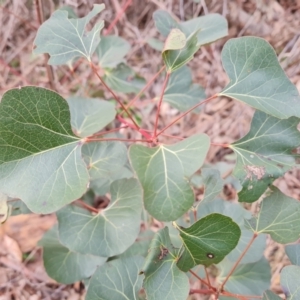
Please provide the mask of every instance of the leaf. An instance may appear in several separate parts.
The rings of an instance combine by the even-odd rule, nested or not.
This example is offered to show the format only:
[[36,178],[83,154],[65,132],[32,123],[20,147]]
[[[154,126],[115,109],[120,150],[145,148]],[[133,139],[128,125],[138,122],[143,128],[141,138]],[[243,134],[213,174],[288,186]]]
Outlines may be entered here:
[[[231,218],[241,229],[241,236],[237,245],[234,250],[233,250],[227,255],[227,259],[234,262],[239,258],[241,254],[245,249],[253,236],[253,232],[244,226],[244,220],[251,217],[251,213],[245,209],[239,204],[229,202],[222,199],[217,199],[207,202],[201,201],[198,207],[197,212],[197,218],[200,219],[204,217],[213,213],[218,213]],[[262,234],[257,237],[248,250],[242,259],[240,263],[252,263],[260,260],[263,255],[266,245],[266,235]]]
[[230,83],[225,88],[219,95],[222,96],[227,96],[243,102],[251,106],[268,114],[281,119],[285,119],[293,116],[300,117],[300,98],[296,88],[287,77],[279,64],[275,51],[268,42],[260,38],[254,37],[243,37],[229,40],[224,46],[222,52],[222,61],[224,68],[230,79]]
[[[234,272],[229,278],[224,288],[227,291],[235,294],[246,295],[262,295],[263,292],[270,287],[271,275],[271,271],[270,266],[267,260],[263,256],[260,261],[254,263],[238,265]],[[218,282],[222,283],[231,269],[234,263],[227,261],[226,259],[217,266],[221,270],[221,274],[219,275]]]
[[185,213],[192,205],[194,201],[194,196],[193,191],[190,186],[187,179],[200,168],[204,161],[210,144],[208,136],[204,134],[199,134],[186,139],[176,144],[170,146],[160,145],[156,147],[150,148],[140,145],[132,145],[129,150],[129,156],[131,164],[138,178],[142,185],[144,192],[144,204],[147,211],[155,218],[161,221],[170,221],[175,220]]
[[182,22],[180,28],[184,32],[186,36],[190,36],[196,32],[198,32],[197,37],[198,42],[197,43],[198,46],[204,45],[215,41],[228,35],[228,26],[226,18],[219,14],[208,14],[204,16],[201,16],[197,18],[194,18],[185,22]]
[[299,280],[300,276],[300,267],[298,266],[285,266],[282,270],[281,272],[280,281],[282,288],[286,296],[286,300],[298,300],[300,297],[300,284]]
[[89,180],[86,166],[81,157],[81,151],[82,141],[72,133],[70,122],[70,114],[67,102],[61,96],[54,92],[46,89],[35,87],[25,87],[20,89],[12,89],[5,93],[0,104],[0,190],[11,197],[22,199],[31,211],[44,214],[53,212],[80,197],[86,190]]
[[[166,90],[164,94],[163,101],[167,102],[180,111],[185,111],[206,98],[204,90],[200,85],[192,83],[192,75],[191,71],[188,67],[184,66],[171,74]],[[194,112],[199,112],[199,109],[195,109]]]
[[168,50],[178,50],[184,48],[186,44],[186,38],[184,33],[178,29],[174,28],[176,29],[172,29],[167,37],[167,38],[164,44],[163,52],[167,51]]
[[98,131],[103,128],[110,123],[115,119],[116,113],[115,106],[111,103],[103,100],[86,98],[76,97],[71,97],[67,99],[70,108],[71,116],[71,122],[72,128],[74,128],[77,136],[84,137],[90,136]]
[[156,233],[151,243],[148,256],[147,257],[141,273],[144,273],[145,277],[144,282],[144,288],[147,296],[147,300],[155,300],[159,299],[170,300],[186,300],[189,293],[189,280],[185,273],[179,270],[176,264],[177,255],[175,250],[171,243],[167,226]]
[[300,236],[300,203],[298,200],[291,198],[280,192],[280,190],[273,186],[271,189],[272,192],[270,196],[266,197],[262,202],[260,206],[260,210],[257,217],[255,217],[249,220],[245,220],[245,225],[251,229],[255,232],[259,234],[264,233],[270,234],[271,238],[275,241],[279,243],[284,244],[296,241]]
[[184,246],[183,252],[177,264],[180,269],[185,272],[197,265],[200,264],[207,266],[218,263],[235,248],[238,243],[241,233],[239,226],[228,217],[218,214],[211,214],[194,223],[194,224],[187,228],[177,228],[180,232],[180,236],[182,239]]
[[34,51],[35,54],[47,53],[51,56],[47,64],[54,65],[60,65],[65,64],[78,57],[84,57],[89,61],[91,61],[91,57],[100,41],[100,31],[104,26],[104,21],[96,23],[91,31],[87,33],[85,32],[86,26],[90,21],[104,9],[104,4],[94,4],[92,11],[88,13],[88,15],[82,18],[72,19],[68,19],[68,12],[64,10],[58,10],[53,13],[50,18],[41,25],[38,30],[37,35],[34,41],[35,48]]
[[273,291],[268,290],[264,292],[263,296],[263,300],[281,300],[283,299],[272,292]]
[[127,93],[137,93],[143,88],[145,84],[145,80],[142,78],[137,76],[134,70],[123,64],[119,64],[117,68],[113,69],[106,69],[105,71],[105,75],[103,78],[106,84],[113,90],[118,92]]
[[152,49],[162,52],[164,45],[164,43],[159,40],[155,38],[149,38],[147,41],[147,43]]
[[140,224],[142,205],[142,191],[136,179],[122,179],[112,183],[111,188],[111,200],[109,206],[96,215],[93,215],[87,211],[73,205],[64,208],[57,212],[57,216],[59,224],[59,236],[62,243],[71,250],[76,251],[80,253],[97,255],[107,257],[120,254],[132,245],[137,237],[140,229]]
[[300,244],[296,244],[294,245],[289,245],[285,246],[285,251],[288,257],[293,265],[297,265],[300,266]]
[[23,214],[30,214],[32,213],[28,208],[23,201],[19,200],[15,200],[17,201],[11,201],[9,206],[11,207],[10,212],[11,210],[11,216],[13,216]]
[[[198,50],[200,46],[197,46],[197,32],[192,35],[186,39],[185,47],[179,48],[179,50],[169,50],[166,46],[164,47],[166,50],[163,49],[162,56],[165,64],[167,68],[167,72],[171,73],[183,66],[187,63],[192,59],[193,59],[194,55]],[[179,28],[176,30],[180,32]],[[173,30],[169,33],[172,34]],[[169,35],[167,39],[168,40],[169,39]]]
[[98,268],[92,277],[89,283],[85,300],[109,300],[113,299],[124,300],[138,300],[138,294],[142,286],[142,282],[143,278],[138,274],[141,268],[145,258],[138,256],[133,257],[118,259],[108,262],[102,266]]
[[134,243],[134,244],[131,245],[126,251],[119,255],[119,258],[127,257],[131,257],[137,255],[144,256],[145,258],[148,254],[148,250],[152,239],[153,239],[154,233],[152,230],[146,230],[142,232],[141,232]]
[[276,118],[257,111],[254,115],[251,125],[250,131],[241,139],[230,146],[237,155],[237,162],[233,174],[241,183],[243,187],[238,195],[240,202],[253,202],[259,199],[259,198],[276,178],[283,176],[285,172],[291,169],[295,164],[295,158],[291,151],[300,145],[300,132],[296,129],[300,119],[293,117],[288,119],[282,120]]
[[0,224],[5,222],[7,219],[9,215],[9,207],[7,203],[8,197],[4,194],[0,192]]
[[196,32],[198,32],[197,37],[197,45],[199,46],[210,43],[216,40],[228,35],[228,26],[226,18],[218,14],[210,14],[179,23],[173,19],[173,17],[166,11],[161,10],[157,10],[153,15],[153,16],[157,30],[164,36],[168,36],[168,35],[173,28],[177,28],[184,32],[187,37],[191,35]]
[[201,173],[202,180],[204,187],[204,195],[202,201],[200,202],[201,206],[202,204],[210,202],[214,200],[216,196],[222,192],[223,188],[223,181],[222,179],[219,171],[215,169],[209,168],[202,168]]
[[129,43],[121,37],[113,35],[108,35],[110,36],[102,36],[99,44],[96,50],[101,68],[114,68],[119,64],[123,62],[124,62],[124,58],[128,53],[131,47]]
[[45,233],[43,237],[38,244],[43,247],[43,257],[44,265],[48,275],[52,278],[61,283],[70,284],[91,276],[95,271],[97,267],[103,264],[106,260],[106,258],[90,255],[85,255],[74,252],[70,250],[61,244],[58,239],[57,226],[55,226]]
[[167,11],[162,10],[158,10],[153,13],[153,18],[157,29],[163,36],[167,37],[172,29],[176,28],[180,29],[180,27],[179,25]]

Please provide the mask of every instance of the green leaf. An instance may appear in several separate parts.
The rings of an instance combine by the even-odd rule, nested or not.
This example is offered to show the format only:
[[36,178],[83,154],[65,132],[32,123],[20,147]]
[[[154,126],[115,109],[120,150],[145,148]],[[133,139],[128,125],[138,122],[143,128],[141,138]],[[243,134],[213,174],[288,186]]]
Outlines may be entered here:
[[286,300],[296,300],[300,299],[300,284],[299,280],[300,276],[300,267],[298,266],[287,266],[282,269],[280,278],[280,282],[283,290],[286,296]]
[[163,36],[167,37],[172,29],[176,28],[180,29],[180,27],[179,25],[167,11],[162,10],[158,10],[153,13],[153,18],[157,29]]
[[294,245],[289,245],[285,246],[285,251],[292,264],[300,266],[300,244],[296,244]]
[[[263,257],[260,261],[254,263],[244,264],[238,265],[237,267],[225,285],[224,289],[229,292],[236,294],[245,295],[257,295],[261,296],[264,291],[270,287],[271,275],[271,271],[270,266],[267,260]],[[234,263],[230,262],[226,259],[217,266],[221,271],[218,280],[221,284],[223,282],[233,266]]]
[[143,278],[138,274],[141,268],[145,258],[138,256],[133,257],[118,259],[108,262],[102,266],[98,268],[90,280],[89,283],[85,300],[109,300],[113,299],[124,300],[138,300],[138,294],[142,286],[142,282]]
[[12,216],[23,214],[30,214],[32,213],[28,208],[23,201],[19,200],[15,200],[17,201],[11,201],[9,204],[10,208],[11,207],[10,211]]
[[189,280],[185,273],[179,270],[177,266],[176,267],[177,254],[171,243],[167,226],[156,233],[151,243],[148,255],[142,270],[145,276],[144,282],[144,286],[148,300],[155,300],[159,299],[170,300],[186,300],[189,293]]
[[196,222],[188,228],[183,228],[177,227],[180,232],[180,236],[182,239],[184,246],[183,252],[177,264],[180,269],[184,271],[187,271],[197,265],[200,264],[207,266],[218,263],[237,246],[241,233],[239,226],[228,217],[218,214],[210,214]]
[[[184,46],[178,50],[170,50],[165,46],[162,55],[164,62],[169,73],[173,72],[183,66],[187,63],[192,59],[193,59],[195,53],[198,51],[199,47],[197,44],[197,32],[192,35],[186,39],[186,42]],[[175,29],[179,32],[181,30],[177,29]],[[171,36],[173,31],[171,31],[170,34]],[[168,35],[167,41],[170,37]],[[183,34],[181,31],[181,36]]]
[[186,38],[184,33],[178,29],[177,30],[176,28],[171,30],[164,44],[163,52],[170,50],[178,50],[184,48],[186,44]]
[[[245,249],[253,236],[253,232],[244,226],[244,220],[251,217],[251,213],[245,209],[239,204],[233,203],[220,199],[216,199],[212,201],[206,202],[201,201],[198,207],[197,212],[197,218],[200,219],[210,214],[214,213],[218,213],[231,218],[241,229],[241,236],[239,240],[238,244],[235,249],[230,252],[227,256],[227,259],[234,262],[238,259],[241,254]],[[252,263],[260,260],[263,255],[266,245],[266,235],[262,234],[255,239],[250,248],[246,253],[242,259],[240,263]]]
[[112,183],[111,188],[111,200],[109,206],[94,216],[89,212],[73,205],[64,208],[57,212],[57,216],[59,224],[59,236],[62,243],[71,250],[76,251],[80,253],[97,255],[107,257],[120,254],[132,245],[137,237],[140,229],[140,224],[142,205],[142,191],[139,184],[136,179],[122,179]]
[[137,75],[134,71],[134,70],[123,64],[119,64],[117,68],[113,69],[106,69],[105,71],[105,75],[103,78],[106,84],[113,90],[117,92],[126,93],[137,93],[143,88],[145,84],[145,80],[142,78],[137,76]]
[[34,41],[35,48],[34,51],[35,54],[47,53],[51,56],[48,62],[51,65],[58,65],[65,64],[78,57],[84,57],[89,61],[91,61],[91,57],[100,41],[100,31],[104,25],[104,21],[96,23],[91,31],[87,33],[85,32],[86,26],[90,21],[104,9],[104,4],[94,4],[93,10],[86,16],[82,18],[72,19],[68,19],[68,12],[64,10],[58,10],[53,13],[50,18],[41,25],[38,30],[37,35]]
[[164,45],[164,43],[159,40],[155,38],[149,38],[147,41],[147,43],[152,49],[162,52]]
[[202,206],[202,204],[207,203],[213,201],[216,197],[216,196],[222,192],[223,188],[223,179],[222,179],[219,171],[215,169],[209,168],[202,168],[201,173],[202,180],[204,187],[204,195],[202,201],[200,202]]
[[279,243],[284,244],[296,241],[300,236],[300,202],[297,200],[289,197],[282,193],[275,187],[271,187],[272,192],[270,196],[266,197],[262,202],[260,206],[260,210],[257,217],[255,217],[249,220],[245,220],[245,224],[256,233],[265,233],[270,234],[271,238],[275,241]]
[[215,41],[219,39],[228,35],[228,26],[226,18],[219,14],[210,14],[198,17],[181,23],[180,26],[181,29],[188,37],[198,31],[197,38],[198,42],[197,43],[198,46],[204,45]]
[[89,179],[86,166],[81,156],[82,141],[72,133],[70,122],[70,114],[68,104],[61,96],[54,92],[46,89],[35,87],[26,87],[19,89],[13,89],[5,93],[0,104],[0,190],[11,197],[22,199],[31,211],[44,214],[53,212],[82,196],[86,190]]
[[119,258],[126,257],[131,257],[136,255],[140,255],[145,257],[148,255],[148,251],[152,238],[153,240],[154,232],[151,230],[146,230],[141,232],[135,242],[124,252],[120,255],[119,254]]
[[99,44],[96,50],[101,68],[112,68],[116,67],[120,63],[124,62],[124,58],[128,53],[131,47],[129,43],[121,37],[113,35],[108,35],[110,36],[102,36]]
[[[163,101],[170,103],[174,107],[181,111],[185,111],[201,101],[206,98],[204,90],[200,85],[192,83],[192,75],[191,71],[188,67],[184,66],[171,74],[168,84],[163,97]],[[200,110],[195,108],[194,112],[198,112]]]
[[296,129],[300,119],[293,117],[288,119],[282,120],[276,118],[268,115],[262,112],[256,111],[251,124],[250,132],[241,139],[230,146],[237,155],[237,162],[233,174],[241,183],[243,187],[238,195],[240,202],[253,202],[259,199],[259,198],[276,178],[283,176],[285,172],[291,169],[295,164],[295,158],[291,151],[300,145],[300,132]]
[[261,300],[281,300],[283,299],[272,292],[273,291],[268,290],[263,293],[263,299]]
[[277,118],[284,119],[294,116],[300,117],[300,107],[299,102],[300,98],[296,88],[287,77],[279,64],[275,51],[268,42],[260,38],[254,37],[243,37],[232,39],[227,42],[223,48],[222,53],[222,60],[224,68],[230,79],[230,83],[225,88],[219,95],[227,96],[241,101],[253,107]]
[[127,161],[127,149],[124,143],[116,141],[103,141],[85,144],[82,148],[82,153],[85,161],[88,167],[90,177],[93,181],[95,179],[111,177],[114,173],[119,172],[123,168]]
[[43,257],[44,265],[48,275],[52,278],[61,283],[68,284],[76,282],[89,277],[94,273],[97,267],[103,264],[106,260],[106,258],[90,255],[85,255],[74,252],[70,250],[61,244],[58,238],[57,226],[55,226],[44,234],[43,238],[39,242],[39,246],[43,246]]
[[170,221],[175,220],[185,213],[192,205],[194,201],[194,196],[193,191],[189,184],[188,179],[192,175],[200,168],[203,163],[210,145],[208,136],[204,134],[199,134],[188,138],[176,144],[170,146],[160,145],[156,147],[150,148],[140,145],[132,145],[129,150],[129,155],[131,164],[137,175],[137,176],[143,187],[144,193],[144,204],[146,209],[152,216],[161,221]]
[[91,135],[97,132],[113,121],[115,119],[116,113],[115,106],[111,103],[103,100],[86,98],[76,97],[71,97],[67,99],[70,108],[71,116],[71,123],[72,127],[75,131],[76,135],[82,137],[86,137]]
[[157,10],[153,15],[153,16],[157,30],[164,36],[168,36],[168,35],[173,28],[177,28],[184,32],[187,37],[191,35],[196,32],[198,32],[197,37],[197,45],[199,46],[210,43],[216,40],[228,35],[228,26],[226,18],[218,14],[210,14],[179,23],[166,11],[161,10]]

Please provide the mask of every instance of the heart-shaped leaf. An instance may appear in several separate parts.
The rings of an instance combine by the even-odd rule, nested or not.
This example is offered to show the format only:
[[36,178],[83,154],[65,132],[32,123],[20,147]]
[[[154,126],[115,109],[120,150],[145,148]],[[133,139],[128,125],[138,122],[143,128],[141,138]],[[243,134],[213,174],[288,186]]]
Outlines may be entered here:
[[[218,213],[229,217],[240,227],[241,231],[241,236],[239,241],[235,249],[230,252],[227,256],[227,260],[234,262],[238,259],[245,249],[249,243],[253,236],[252,230],[245,228],[244,223],[244,218],[251,218],[251,213],[245,209],[239,204],[229,202],[222,199],[217,199],[207,202],[201,201],[198,207],[197,212],[197,218],[200,219],[210,214],[214,213]],[[240,263],[252,263],[260,260],[263,255],[266,245],[266,235],[262,234],[257,237],[248,250],[242,259]],[[211,171],[212,169],[208,169]]]
[[292,264],[300,266],[300,244],[296,244],[294,245],[288,245],[285,247],[285,251]]
[[197,17],[185,22],[178,23],[167,11],[161,10],[156,10],[153,15],[155,25],[158,30],[163,36],[167,37],[172,29],[177,28],[181,30],[188,37],[194,33],[198,31],[197,38],[197,45],[199,46],[210,43],[227,35],[228,35],[228,26],[226,18],[218,14],[210,14],[203,16]]
[[84,254],[80,254],[72,251],[67,248],[61,244],[58,238],[57,226],[55,226],[44,234],[43,238],[39,242],[39,246],[43,246],[43,257],[44,265],[48,275],[52,278],[61,283],[68,284],[76,282],[89,277],[94,273],[97,267],[101,265],[105,262],[107,258],[96,256]]
[[80,253],[97,255],[107,257],[120,254],[133,244],[138,235],[140,228],[140,222],[142,206],[142,191],[137,179],[122,179],[112,183],[111,188],[111,201],[108,207],[97,214],[93,215],[87,211],[73,205],[64,208],[57,212],[57,216],[59,224],[59,237],[61,242],[67,247],[72,250]]
[[138,256],[133,257],[118,259],[111,261],[98,268],[91,278],[87,289],[86,300],[109,300],[113,299],[124,300],[139,300],[138,294],[142,286],[142,277],[139,273],[142,267],[145,258]]
[[148,255],[142,270],[145,276],[144,282],[144,286],[148,300],[155,300],[159,299],[170,300],[186,300],[189,292],[189,280],[185,273],[179,270],[176,265],[177,255],[176,251],[171,243],[167,226],[156,233],[151,243]]
[[223,48],[222,53],[222,60],[224,68],[230,79],[230,83],[225,88],[219,95],[227,96],[241,101],[251,106],[268,114],[281,119],[285,119],[293,116],[300,117],[300,98],[297,89],[287,77],[279,64],[275,51],[268,42],[263,39],[255,37],[242,37],[240,38],[232,39],[227,42]]
[[265,233],[270,234],[271,238],[276,242],[284,244],[296,241],[300,236],[300,203],[298,200],[291,198],[280,192],[276,187],[272,187],[271,190],[272,191],[271,195],[265,198],[262,202],[260,206],[260,210],[257,216],[249,220],[245,220],[245,225],[257,233]]
[[241,139],[230,146],[237,155],[237,160],[233,175],[240,180],[243,187],[239,194],[239,202],[253,202],[259,199],[259,198],[276,178],[283,176],[285,172],[292,168],[295,164],[295,158],[291,151],[300,145],[300,132],[296,129],[300,120],[294,117],[282,120],[268,115],[262,112],[256,111],[251,124],[250,132]]
[[163,221],[170,221],[175,220],[185,213],[192,205],[194,201],[194,196],[193,191],[189,185],[188,178],[200,168],[203,163],[209,148],[209,139],[207,135],[203,134],[199,134],[188,138],[176,144],[170,146],[162,145],[151,148],[140,145],[131,145],[129,152],[131,164],[137,175],[144,189],[144,201],[145,207],[149,213],[157,219]]
[[300,299],[300,284],[299,280],[300,276],[300,267],[298,266],[287,266],[282,269],[280,278],[280,282],[283,290],[286,296],[286,300],[296,300]]
[[97,132],[113,121],[115,119],[116,113],[115,107],[112,103],[102,100],[77,97],[72,97],[67,99],[70,108],[71,116],[71,124],[77,135],[81,137],[86,137],[91,135]]
[[180,232],[180,236],[184,244],[183,252],[177,264],[178,267],[185,272],[197,265],[200,264],[207,266],[218,263],[237,246],[241,233],[239,226],[228,217],[215,213],[207,216],[199,220],[188,228],[182,228],[177,226],[177,228]]
[[113,35],[109,35],[111,36],[105,36],[101,37],[101,41],[96,49],[96,54],[98,55],[99,63],[102,69],[103,68],[113,68],[124,61],[124,57],[126,56],[129,51],[131,47],[129,43],[121,37]]
[[5,93],[0,104],[0,191],[14,198],[19,198],[23,200],[30,210],[36,213],[51,213],[82,196],[86,190],[89,178],[86,166],[81,156],[82,141],[72,133],[70,122],[70,114],[68,104],[61,96],[54,92],[46,89],[35,87],[26,87],[19,89],[13,89]]
[[[192,83],[192,76],[191,71],[188,67],[184,66],[171,74],[168,84],[163,97],[163,101],[170,103],[174,107],[181,111],[185,111],[201,101],[206,98],[204,90],[200,85]],[[198,112],[200,110],[195,108],[194,112]]]
[[106,84],[113,90],[117,92],[126,93],[137,93],[143,88],[145,84],[145,80],[137,75],[134,71],[134,70],[127,66],[128,65],[120,64],[117,68],[113,69],[105,69],[105,74],[103,78]]
[[33,52],[37,54],[45,53],[49,53],[50,57],[48,63],[52,65],[58,65],[65,64],[77,57],[84,57],[90,61],[91,57],[100,41],[100,31],[104,25],[104,21],[96,23],[90,32],[86,33],[86,26],[90,21],[93,18],[105,8],[104,4],[94,4],[92,11],[88,13],[88,15],[82,18],[72,19],[68,19],[68,12],[64,10],[58,10],[53,13],[50,18],[39,27],[34,43],[36,47]]
[[[238,265],[234,272],[229,278],[224,287],[226,291],[236,294],[244,295],[248,295],[261,296],[264,291],[270,287],[271,275],[271,271],[270,266],[267,260],[263,256],[260,260],[254,263],[244,264]],[[226,259],[216,266],[221,270],[218,280],[221,284],[225,279],[227,275],[228,275],[234,264]],[[234,297],[229,299],[235,299]]]

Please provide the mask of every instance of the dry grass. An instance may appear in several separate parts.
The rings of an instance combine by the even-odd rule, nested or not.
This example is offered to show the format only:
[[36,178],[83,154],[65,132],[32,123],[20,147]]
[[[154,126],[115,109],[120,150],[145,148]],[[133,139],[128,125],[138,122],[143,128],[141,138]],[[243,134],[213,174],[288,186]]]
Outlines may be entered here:
[[[265,38],[275,47],[283,68],[300,91],[300,66],[299,62],[300,36],[300,1],[250,0],[246,1],[238,0],[202,0],[199,5],[191,0],[135,0],[112,32],[129,40],[133,47],[128,57],[129,64],[138,72],[148,80],[155,74],[162,65],[160,54],[149,47],[146,40],[150,37],[158,37],[152,18],[153,12],[159,8],[168,10],[179,20],[215,12],[223,14],[229,20],[229,34],[227,38],[202,48],[190,64],[194,72],[194,81],[205,87],[208,97],[221,90],[228,81],[221,64],[220,53],[225,41],[229,38],[247,35],[252,35]],[[80,284],[66,286],[57,284],[46,275],[42,268],[41,251],[36,246],[36,242],[41,236],[55,221],[54,217],[29,217],[13,217],[4,226],[0,227],[1,248],[0,253],[0,300],[14,299],[18,300],[59,299],[83,299],[83,290]],[[0,11],[0,93],[2,94],[8,89],[22,85],[36,85],[50,88],[49,77],[43,56],[33,56],[31,50],[36,31],[39,25],[34,1],[10,0],[2,0]],[[189,136],[197,132],[206,132],[215,143],[228,143],[238,139],[246,133],[253,113],[252,109],[236,101],[224,98],[219,98],[208,103],[199,115],[189,115],[168,130],[168,134]],[[54,79],[52,83],[57,91],[63,95],[68,96],[70,90],[79,95],[87,96],[102,89],[87,64],[81,63],[73,74],[67,67],[53,67]],[[272,289],[280,294],[279,273],[282,267],[288,263],[283,247],[269,241],[265,255],[270,260],[273,272]],[[42,0],[46,19],[57,6],[71,5],[80,16],[85,15],[96,1],[86,0]],[[154,99],[160,93],[161,83],[160,79],[146,94],[146,99],[137,105],[143,118],[145,127],[153,128]],[[287,194],[299,199],[300,191],[300,170],[294,170],[287,173],[284,178],[276,181],[277,185]],[[106,9],[102,14],[107,26],[122,7],[122,0],[105,0]],[[212,145],[208,158],[209,163],[224,160],[228,151]],[[165,103],[162,108],[161,124],[168,124],[178,112]],[[231,198],[236,196],[231,187],[227,186]],[[169,142],[167,138],[161,141]],[[27,253],[27,259],[22,253]]]

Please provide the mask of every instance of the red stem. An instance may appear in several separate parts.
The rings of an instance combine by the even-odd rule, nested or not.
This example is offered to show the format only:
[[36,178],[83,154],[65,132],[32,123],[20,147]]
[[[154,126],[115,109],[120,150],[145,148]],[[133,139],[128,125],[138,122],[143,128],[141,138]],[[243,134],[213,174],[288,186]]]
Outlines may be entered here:
[[254,233],[251,239],[248,244],[244,250],[241,254],[237,261],[236,261],[234,265],[226,277],[219,289],[219,291],[221,291],[222,292],[226,283],[237,267],[244,256],[247,252],[258,235],[257,233]]
[[212,289],[213,289],[214,292],[215,290],[216,289],[211,286],[205,281],[201,278],[194,272],[191,270],[188,271],[194,276],[203,284],[207,286]]
[[206,267],[204,266],[206,276],[208,284],[211,286],[211,285],[208,272]]
[[190,293],[190,295],[194,294],[198,294],[209,295],[216,293],[214,291],[206,289],[190,289],[189,295]]
[[228,148],[229,146],[229,144],[227,144],[215,143],[211,142],[211,145],[215,146],[219,146],[224,148]]
[[117,141],[134,142],[143,142],[152,143],[152,138],[151,140],[139,139],[129,139],[113,138],[105,138],[101,139],[100,137],[100,139],[86,138],[85,143],[96,141]]
[[163,85],[162,90],[159,101],[156,114],[156,118],[153,137],[155,140],[157,137],[157,132],[158,122],[161,106],[164,93],[171,73],[167,72]]
[[116,16],[115,18],[106,30],[105,29],[104,35],[108,35],[110,32],[114,27],[122,16],[128,7],[132,2],[132,0],[127,0],[122,9]]
[[[129,109],[135,102],[151,85],[159,75],[166,67],[164,65],[147,83],[144,87],[126,106],[127,109]],[[119,114],[122,115],[124,111],[123,111]]]
[[99,213],[99,210],[89,205],[83,201],[79,199],[80,200],[77,200],[73,203],[76,204],[80,204],[78,205],[86,209],[91,212]]
[[108,91],[110,92],[115,99],[127,114],[128,116],[131,120],[135,126],[136,128],[134,129],[138,130],[140,129],[136,122],[134,120],[131,115],[128,111],[124,105],[117,96],[107,85],[101,77],[98,72],[96,66],[91,63],[90,64],[95,74]]
[[99,136],[108,134],[114,132],[116,132],[122,129],[127,128],[128,128],[128,125],[124,125],[124,126],[112,129],[107,131],[103,131],[93,134],[91,137]]

